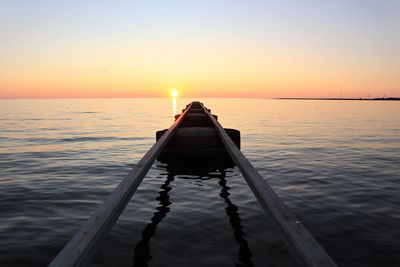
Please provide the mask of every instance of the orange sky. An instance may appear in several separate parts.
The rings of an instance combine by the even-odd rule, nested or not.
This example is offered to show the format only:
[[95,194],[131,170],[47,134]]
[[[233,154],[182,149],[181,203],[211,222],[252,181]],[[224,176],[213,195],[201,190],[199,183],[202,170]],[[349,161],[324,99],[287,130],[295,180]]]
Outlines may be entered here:
[[10,1],[0,7],[5,16],[0,19],[0,59],[0,98],[139,97],[167,97],[172,88],[178,88],[181,96],[196,97],[337,97],[363,97],[400,96],[400,44],[399,37],[394,32],[400,32],[399,19],[386,2],[361,8],[349,1],[338,4],[303,5],[294,8],[257,2],[254,7],[235,0],[229,6],[207,1],[202,4],[176,4],[173,9],[169,6],[154,7],[144,4],[96,6],[74,2],[57,6],[49,0],[35,6]]

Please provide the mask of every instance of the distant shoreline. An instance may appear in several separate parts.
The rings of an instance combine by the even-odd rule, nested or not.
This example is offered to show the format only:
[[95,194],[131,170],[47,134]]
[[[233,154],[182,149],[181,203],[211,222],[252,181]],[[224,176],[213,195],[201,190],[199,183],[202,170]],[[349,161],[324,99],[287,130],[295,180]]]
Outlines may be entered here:
[[[297,97],[280,97],[276,98],[264,97],[248,97],[242,96],[244,97],[196,97],[187,96],[183,97],[177,97],[177,99],[255,99],[264,100],[268,99],[277,100],[351,100],[356,101],[354,100],[373,101],[400,101],[400,97],[373,98],[328,98],[330,97],[324,98],[317,98],[309,97],[311,98],[303,97],[305,98]],[[100,100],[105,99],[173,99],[170,97],[60,97],[32,98],[26,97],[28,98],[0,98],[0,101],[17,100],[91,100],[96,99]]]
[[400,97],[390,97],[386,98],[275,98],[273,99],[288,100],[349,100],[368,101],[400,101]]

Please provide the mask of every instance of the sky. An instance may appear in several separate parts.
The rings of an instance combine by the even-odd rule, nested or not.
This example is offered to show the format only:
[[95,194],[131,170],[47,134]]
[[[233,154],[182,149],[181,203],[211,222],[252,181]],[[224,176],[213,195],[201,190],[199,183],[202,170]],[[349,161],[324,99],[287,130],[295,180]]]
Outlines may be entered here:
[[0,98],[148,97],[167,97],[174,87],[178,90],[180,96],[195,97],[250,97],[263,98],[286,97],[365,97],[400,96],[400,0],[309,0],[253,1],[241,0],[119,1],[88,0],[84,1],[22,0],[1,0],[0,5]]

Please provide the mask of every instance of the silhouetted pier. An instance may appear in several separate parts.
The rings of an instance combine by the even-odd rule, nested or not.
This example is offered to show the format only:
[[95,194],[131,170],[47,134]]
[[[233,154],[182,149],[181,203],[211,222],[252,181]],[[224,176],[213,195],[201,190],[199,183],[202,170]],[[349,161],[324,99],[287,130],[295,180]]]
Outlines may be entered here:
[[[200,102],[192,102],[183,110],[181,115],[177,115],[174,124],[168,129],[157,132],[155,144],[133,168],[127,176],[101,205],[54,259],[49,266],[83,266],[89,262],[99,244],[110,231],[156,159],[168,163],[168,168],[178,168],[185,167],[186,171],[203,166],[210,166],[215,167],[222,166],[226,167],[237,166],[263,209],[273,220],[283,237],[290,251],[300,266],[337,266],[330,257],[272,189],[247,159],[240,151],[240,132],[234,129],[224,129],[218,121],[216,116]],[[236,241],[240,244],[241,253],[239,258],[242,263],[251,265],[250,252],[240,230],[240,220],[237,213],[237,207],[231,203],[223,169],[220,184],[222,188],[220,195],[228,206],[226,210],[227,214],[230,218]],[[174,179],[171,175],[165,183],[160,194],[160,203],[162,208],[155,216],[153,223],[148,225],[143,232],[143,239],[135,249],[135,257],[140,261],[147,261],[146,257],[140,256],[147,249],[147,245],[153,234],[156,226],[162,219],[168,211],[168,185]]]

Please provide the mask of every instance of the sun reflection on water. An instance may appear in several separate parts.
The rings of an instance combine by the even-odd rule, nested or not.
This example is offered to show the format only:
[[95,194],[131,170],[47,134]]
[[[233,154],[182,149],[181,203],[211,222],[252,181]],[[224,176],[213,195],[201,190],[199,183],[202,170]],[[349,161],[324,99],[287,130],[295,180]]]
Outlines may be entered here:
[[172,115],[176,115],[177,113],[177,97],[172,97]]

